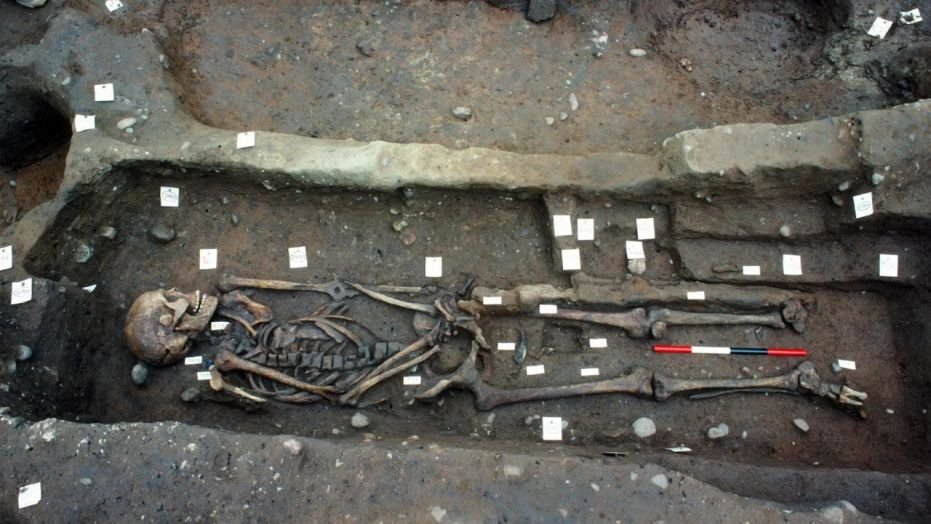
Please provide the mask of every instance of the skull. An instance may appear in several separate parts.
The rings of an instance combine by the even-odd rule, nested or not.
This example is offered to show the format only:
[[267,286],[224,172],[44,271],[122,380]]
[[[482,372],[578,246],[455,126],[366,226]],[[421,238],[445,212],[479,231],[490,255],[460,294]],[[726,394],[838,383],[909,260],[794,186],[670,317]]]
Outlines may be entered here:
[[218,304],[218,298],[207,294],[201,294],[199,290],[194,293],[183,293],[174,289],[166,290],[161,289],[144,293],[137,298],[129,310],[124,329],[124,335],[133,354],[146,363],[155,366],[171,365],[181,359],[190,349],[193,339],[206,327]]

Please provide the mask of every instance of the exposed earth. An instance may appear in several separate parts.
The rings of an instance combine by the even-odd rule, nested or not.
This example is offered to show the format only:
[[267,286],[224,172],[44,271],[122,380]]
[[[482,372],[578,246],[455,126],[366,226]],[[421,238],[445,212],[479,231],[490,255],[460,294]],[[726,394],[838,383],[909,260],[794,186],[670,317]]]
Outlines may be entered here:
[[[534,521],[925,522],[931,506],[929,267],[931,220],[929,166],[931,25],[898,22],[900,10],[931,12],[931,3],[801,2],[471,2],[130,2],[110,14],[102,1],[52,1],[36,9],[0,2],[0,247],[12,246],[12,268],[0,270],[0,407],[0,449],[6,466],[0,503],[2,521],[320,521],[519,522]],[[415,398],[426,390],[394,376],[371,389],[356,406],[256,402],[213,390],[196,375],[205,365],[143,366],[128,348],[123,326],[135,298],[159,287],[216,294],[225,275],[312,283],[343,282],[412,288],[392,296],[430,308],[443,293],[474,309],[485,295],[504,296],[506,309],[485,306],[477,321],[490,346],[479,361],[483,383],[506,390],[563,386],[613,379],[643,368],[671,379],[756,379],[781,376],[808,360],[823,381],[868,393],[863,410],[807,395],[735,393],[704,399],[607,394],[527,401],[481,411],[472,392],[452,389],[429,401]],[[767,316],[769,324],[651,326],[643,334],[588,321],[550,318],[505,291],[533,283],[576,293],[541,301],[569,310],[619,314],[636,308]],[[344,300],[345,314],[368,340],[409,344],[421,337],[411,312],[359,294]],[[249,297],[270,307],[279,323],[305,317],[334,300],[323,292],[250,290]],[[429,380],[463,366],[475,336],[462,328],[439,340],[435,356],[403,374]],[[806,348],[807,358],[656,354],[653,344]],[[187,354],[211,361],[231,338],[248,339],[236,320],[221,333],[204,329]],[[555,215],[594,220],[594,241],[555,235]],[[656,225],[639,268],[625,249],[646,217]],[[41,502],[20,509],[16,492],[41,481]],[[542,417],[561,417],[561,440],[544,442]],[[883,40],[866,34],[877,15],[897,21]],[[266,385],[230,371],[226,382],[259,394]],[[289,268],[288,247],[305,246],[308,267]],[[31,301],[13,305],[13,289],[30,277]],[[114,102],[95,102],[95,84],[114,83]],[[180,205],[165,208],[159,198],[163,187],[179,188]],[[878,273],[881,254],[897,254],[895,276]],[[876,212],[858,217],[855,196],[868,193]],[[425,258],[442,257],[442,277],[425,277]],[[566,249],[578,249],[582,270],[563,270]],[[201,249],[218,249],[216,269],[199,267]],[[76,131],[75,116],[96,114],[95,130]],[[255,148],[236,148],[240,131],[257,131]],[[801,256],[801,275],[784,270],[785,254]],[[525,339],[526,357],[498,348]],[[636,421],[645,417],[656,432],[638,435]],[[550,4],[555,16],[531,22]],[[855,362],[856,370],[836,368],[838,359]]]

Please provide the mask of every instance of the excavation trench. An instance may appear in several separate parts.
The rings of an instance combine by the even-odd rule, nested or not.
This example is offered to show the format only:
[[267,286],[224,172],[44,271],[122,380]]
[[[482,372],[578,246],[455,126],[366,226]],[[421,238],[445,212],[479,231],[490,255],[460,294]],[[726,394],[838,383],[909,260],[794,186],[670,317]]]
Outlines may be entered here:
[[[121,334],[126,311],[138,294],[161,287],[212,292],[223,274],[295,281],[325,282],[337,277],[353,282],[410,286],[433,285],[456,291],[471,278],[479,285],[502,289],[530,283],[570,286],[568,274],[554,270],[547,204],[540,195],[412,189],[390,193],[276,189],[214,172],[176,171],[153,164],[116,169],[105,180],[79,191],[29,253],[26,268],[31,274],[60,283],[44,291],[45,312],[33,362],[8,377],[20,413],[35,418],[54,416],[83,421],[177,421],[244,432],[358,439],[368,432],[387,439],[418,437],[496,449],[523,449],[540,441],[540,416],[561,416],[568,423],[563,439],[584,455],[607,450],[648,453],[683,444],[699,457],[778,466],[852,467],[891,472],[925,471],[927,429],[920,418],[926,386],[920,378],[928,366],[914,342],[928,339],[920,319],[927,296],[889,283],[805,284],[816,299],[804,332],[753,326],[670,327],[661,343],[805,347],[823,379],[841,382],[830,366],[837,357],[857,361],[858,371],[846,375],[869,394],[867,418],[862,420],[823,401],[788,395],[731,395],[700,401],[674,397],[664,403],[617,394],[522,403],[480,413],[468,392],[450,390],[433,403],[414,402],[415,388],[403,385],[399,375],[365,396],[371,426],[357,431],[348,422],[357,409],[326,404],[294,405],[271,402],[258,409],[212,394],[194,377],[203,367],[179,365],[153,369],[145,386],[134,386],[129,372],[136,362]],[[599,378],[614,378],[640,365],[673,378],[727,378],[782,375],[802,359],[652,354],[650,338],[629,338],[623,331],[603,326],[515,316],[487,316],[481,323],[489,343],[514,342],[525,332],[528,350],[523,369],[513,362],[513,352],[493,351],[490,384],[503,388],[563,385],[596,380],[580,376],[581,368],[599,368]],[[632,217],[646,212],[657,218],[659,240],[650,247],[648,277],[669,282],[683,270],[670,207],[591,196],[579,200],[577,214],[598,219],[598,242],[582,245],[582,259],[595,277],[624,279],[624,239],[635,238]],[[358,296],[347,300],[348,315],[363,325],[372,339],[407,344],[416,339],[411,313]],[[271,307],[278,322],[305,316],[331,299],[315,292],[257,291],[252,298]],[[449,339],[428,365],[437,372],[449,372],[465,358],[471,340],[464,332]],[[641,415],[653,418],[659,431],[652,438],[638,439],[630,423]],[[198,251],[205,248],[219,249],[217,270],[199,270]],[[306,246],[308,268],[289,269],[288,247]],[[180,207],[160,207],[159,197],[161,186],[180,188]],[[424,278],[424,258],[443,256],[443,277]],[[176,237],[166,244],[153,241],[150,231],[158,225],[173,229]],[[200,341],[190,355],[213,356],[217,337]],[[709,440],[705,432],[722,421],[730,427],[729,438]],[[202,401],[183,402],[182,391],[201,388]],[[590,349],[590,338],[607,338],[607,349]],[[544,364],[544,375],[527,376],[526,366]],[[804,435],[791,421],[804,418],[812,429]],[[824,239],[844,237],[843,228],[821,233]],[[116,228],[115,239],[100,236],[107,227]],[[756,239],[758,249],[776,242]],[[812,257],[811,265],[833,263]],[[97,285],[91,294],[79,287]]]

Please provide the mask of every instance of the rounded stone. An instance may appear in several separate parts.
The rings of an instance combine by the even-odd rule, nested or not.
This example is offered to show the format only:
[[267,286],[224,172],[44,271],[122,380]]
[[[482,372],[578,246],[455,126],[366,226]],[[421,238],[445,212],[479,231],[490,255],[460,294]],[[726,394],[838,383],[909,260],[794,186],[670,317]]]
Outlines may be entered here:
[[175,239],[176,233],[174,229],[166,224],[159,222],[154,225],[149,229],[148,234],[152,241],[158,243],[167,243]]
[[628,260],[627,266],[630,273],[637,275],[642,275],[646,270],[646,260],[641,258],[642,259],[632,259]]
[[149,369],[142,363],[140,362],[132,367],[131,375],[133,382],[137,385],[142,385],[146,382],[149,375]]
[[126,130],[133,127],[137,122],[136,118],[132,117],[128,117],[118,121],[116,125],[118,129],[122,130]]
[[810,427],[808,423],[803,419],[797,418],[793,420],[793,424],[800,430],[805,433],[809,432]]
[[791,230],[790,226],[786,225],[782,225],[779,230],[780,237],[781,236],[787,238],[792,235],[791,234]]
[[202,396],[201,390],[196,386],[190,386],[181,392],[181,397],[182,401],[187,402],[195,402],[200,400]]
[[361,413],[355,413],[351,419],[351,427],[358,429],[362,429],[367,427],[370,425],[370,421],[368,417]]
[[88,244],[84,242],[79,242],[75,249],[74,254],[74,260],[78,263],[85,263],[90,260],[93,255],[94,251],[92,247]]
[[28,346],[22,344],[17,346],[16,360],[20,361],[24,361],[30,359],[33,355],[32,349]]
[[656,426],[653,420],[644,416],[634,421],[632,425],[635,434],[640,438],[648,438],[656,433]]
[[100,228],[98,232],[98,236],[105,238],[109,240],[113,240],[117,235],[117,231],[115,227],[109,226],[105,226]]
[[630,56],[635,57],[642,57],[646,55],[648,53],[644,50],[639,48],[633,48],[635,49],[630,49],[629,52]]
[[472,110],[468,107],[460,106],[453,109],[453,115],[457,118],[463,121],[469,120],[472,116]]
[[729,434],[729,428],[727,424],[722,423],[717,426],[710,428],[707,433],[708,438],[713,439],[719,439],[724,437]]

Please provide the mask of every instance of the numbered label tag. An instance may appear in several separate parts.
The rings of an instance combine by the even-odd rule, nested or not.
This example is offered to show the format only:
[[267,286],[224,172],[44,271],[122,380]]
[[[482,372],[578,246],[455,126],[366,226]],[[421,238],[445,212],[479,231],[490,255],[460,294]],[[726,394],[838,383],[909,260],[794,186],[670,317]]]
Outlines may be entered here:
[[595,233],[594,223],[594,219],[580,219],[577,220],[577,239],[580,241],[593,241]]
[[482,299],[484,305],[502,305],[502,297],[498,296],[484,296]]
[[194,356],[190,357],[186,357],[184,360],[184,365],[198,365],[203,363],[203,359],[202,356]]
[[562,441],[562,421],[561,417],[542,417],[542,439],[545,441]]
[[111,13],[123,7],[123,3],[119,0],[106,0],[105,4],[107,8]]
[[884,277],[898,277],[898,255],[894,254],[879,254],[879,276]]
[[160,201],[162,207],[179,207],[180,197],[180,189],[176,187],[172,187],[162,186],[160,189]]
[[497,347],[498,351],[512,351],[516,350],[516,343],[512,342],[498,342]]
[[536,365],[531,365],[526,367],[526,374],[529,376],[537,375],[541,375],[545,373],[545,369],[543,364]]
[[553,229],[555,237],[572,236],[572,223],[570,215],[553,215]]
[[14,305],[28,302],[32,299],[33,287],[32,277],[24,280],[16,282],[12,282],[11,295],[11,305]]
[[563,270],[566,271],[580,271],[581,269],[580,251],[577,247],[573,249],[565,249],[561,250]]
[[557,314],[558,310],[557,305],[553,304],[539,304],[539,314]]
[[94,94],[96,102],[111,102],[115,100],[114,93],[114,87],[112,83],[106,84],[98,84],[94,86]]
[[877,17],[868,31],[868,35],[876,37],[880,39],[884,39],[890,28],[892,27],[893,23],[892,21]]
[[308,265],[307,255],[305,246],[300,246],[298,247],[292,247],[288,249],[289,261],[290,268],[306,268]]
[[207,381],[211,380],[211,375],[210,371],[199,371],[196,373],[196,377],[198,381]]
[[12,268],[13,263],[12,246],[6,246],[1,248],[0,249],[0,270],[7,270]]
[[626,241],[626,253],[628,259],[645,259],[645,254],[643,245],[643,241]]
[[248,132],[242,132],[237,134],[237,140],[236,145],[237,149],[251,148],[255,146],[255,131],[250,131]]
[[209,270],[217,268],[218,250],[216,249],[201,249],[199,255],[200,270]]
[[75,114],[74,125],[75,132],[81,132],[95,129],[95,115],[85,115]]
[[655,227],[654,218],[638,218],[636,221],[638,240],[644,240],[655,239]]
[[899,21],[904,24],[909,25],[917,23],[923,21],[919,8],[916,8],[909,11],[901,11],[899,17]]
[[761,276],[761,270],[760,266],[743,266],[742,269],[743,275],[748,276]]
[[873,214],[874,210],[873,208],[872,193],[866,193],[864,194],[853,196],[853,202],[855,214],[855,218],[859,219]]
[[698,301],[705,300],[705,291],[688,291],[687,294],[687,300],[694,300]]
[[229,326],[229,322],[225,321],[214,321],[210,323],[211,331],[223,331]]
[[801,256],[799,255],[783,254],[783,271],[784,275],[802,275],[802,271]]
[[41,488],[41,482],[26,485],[19,488],[18,497],[18,508],[20,509],[36,505],[40,502],[42,493]]
[[607,348],[607,338],[592,338],[589,340],[590,348]]
[[414,386],[421,385],[421,377],[416,375],[412,376],[403,376],[403,385]]
[[428,278],[437,278],[442,277],[442,257],[425,257],[425,276]]
[[842,369],[852,370],[856,370],[856,365],[855,361],[850,360],[838,359],[837,362],[838,367]]
[[600,373],[599,368],[580,368],[580,375],[583,377],[599,376]]

